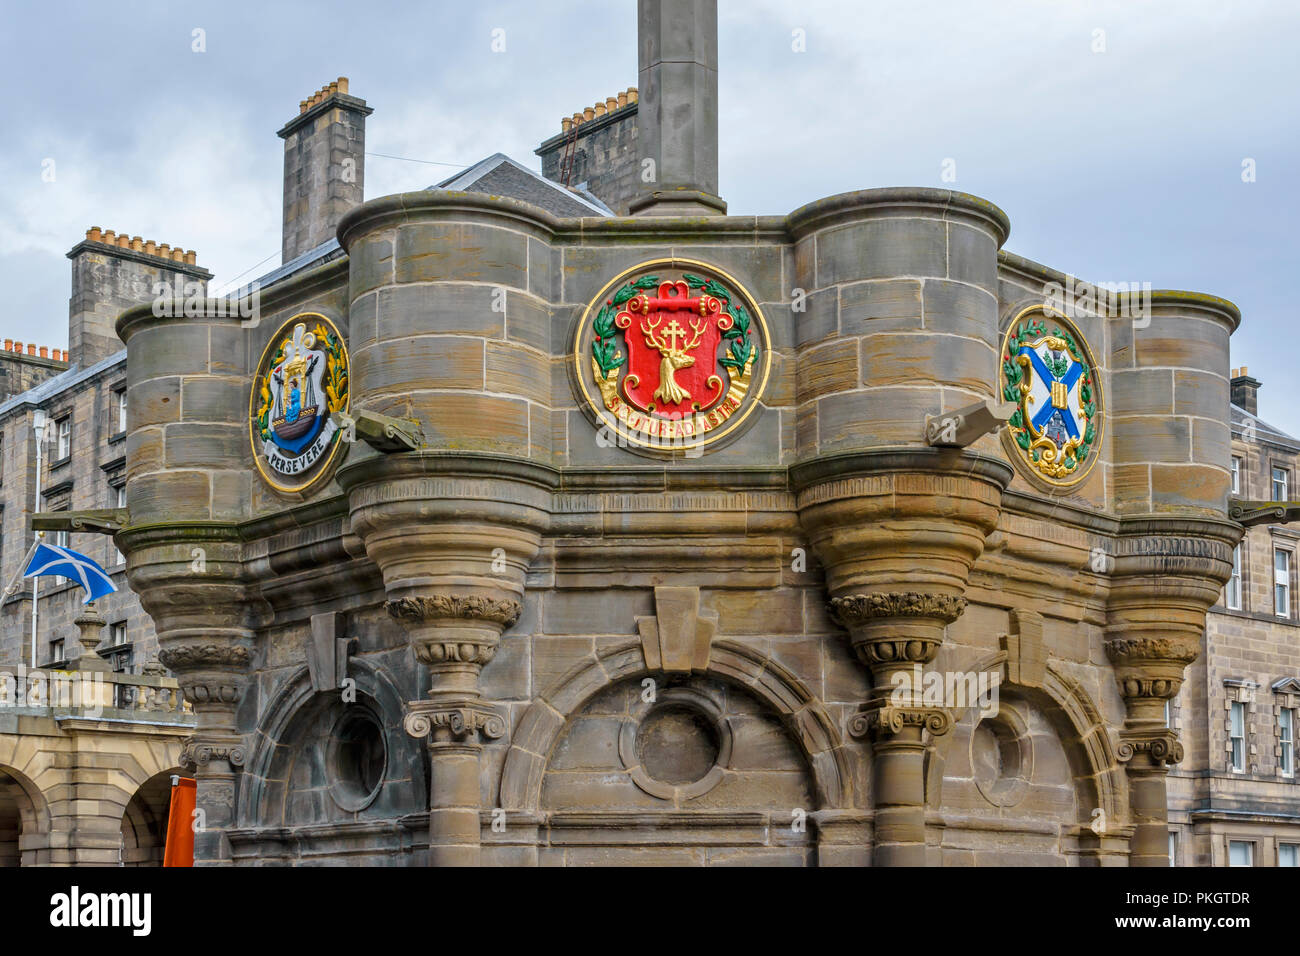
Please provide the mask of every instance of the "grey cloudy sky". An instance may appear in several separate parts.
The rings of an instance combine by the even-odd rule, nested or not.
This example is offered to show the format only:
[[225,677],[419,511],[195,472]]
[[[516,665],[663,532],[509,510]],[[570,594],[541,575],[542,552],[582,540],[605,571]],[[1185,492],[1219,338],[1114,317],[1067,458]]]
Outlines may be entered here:
[[[1094,281],[1125,281],[1214,293],[1237,302],[1245,318],[1233,341],[1233,361],[1263,381],[1261,416],[1300,435],[1300,402],[1295,402],[1293,281],[1300,275],[1300,5],[1287,0],[1078,0],[720,0],[721,192],[735,214],[779,214],[835,192],[886,185],[952,186],[1000,204],[1013,221],[1007,249]],[[92,224],[195,249],[219,288],[246,271],[245,281],[278,265],[282,144],[274,132],[297,113],[298,102],[339,74],[375,109],[366,129],[371,152],[466,165],[499,150],[537,169],[533,147],[558,130],[559,118],[636,83],[635,0],[247,3],[88,2],[22,6],[6,0],[0,49],[7,115],[0,150],[0,284],[7,296],[2,336],[65,346],[69,267],[65,254]],[[454,169],[368,156],[366,198],[428,186]],[[205,30],[206,52],[192,52],[194,28]],[[956,182],[940,181],[945,159],[955,160]],[[1242,162],[1254,159],[1257,181],[1242,182]],[[505,30],[505,51],[492,51],[494,29]],[[805,31],[805,52],[794,51],[794,30]],[[54,182],[41,179],[46,159],[54,159]]]

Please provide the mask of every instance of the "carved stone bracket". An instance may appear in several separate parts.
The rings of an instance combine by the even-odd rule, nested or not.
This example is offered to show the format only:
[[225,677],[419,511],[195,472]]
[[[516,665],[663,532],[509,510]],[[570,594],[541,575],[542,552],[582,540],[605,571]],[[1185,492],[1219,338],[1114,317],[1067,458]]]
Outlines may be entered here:
[[829,604],[832,616],[849,630],[853,647],[860,661],[875,674],[882,668],[887,672],[902,666],[928,663],[934,659],[943,640],[943,627],[957,619],[967,606],[964,597],[908,591],[849,595],[833,598]]

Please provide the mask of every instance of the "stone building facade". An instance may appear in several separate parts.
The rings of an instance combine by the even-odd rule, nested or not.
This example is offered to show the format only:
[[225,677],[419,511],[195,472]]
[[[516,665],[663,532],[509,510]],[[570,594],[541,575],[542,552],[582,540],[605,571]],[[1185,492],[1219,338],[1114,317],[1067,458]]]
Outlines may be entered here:
[[[1251,528],[1234,551],[1232,576],[1208,617],[1204,653],[1188,670],[1188,679],[1169,716],[1183,738],[1189,756],[1173,773],[1170,790],[1171,864],[1204,866],[1300,866],[1300,792],[1297,788],[1295,734],[1300,711],[1300,630],[1296,592],[1297,531],[1293,525],[1265,522]],[[1300,462],[1300,440],[1276,430],[1258,417],[1258,382],[1244,368],[1232,370],[1231,494],[1248,501],[1285,503],[1295,499],[1294,482]]]
[[285,139],[285,263],[259,283],[253,319],[212,298],[186,310],[124,304],[113,329],[126,348],[125,513],[103,523],[192,712],[183,753],[155,760],[191,769],[207,823],[194,842],[197,864],[534,865],[1167,865],[1172,829],[1209,846],[1213,822],[1182,796],[1202,752],[1189,716],[1212,681],[1287,678],[1286,661],[1256,661],[1252,637],[1225,672],[1205,641],[1245,529],[1232,495],[1229,337],[1241,320],[1232,303],[1200,293],[1108,294],[1004,249],[1010,220],[987,200],[949,190],[893,187],[837,195],[776,216],[728,216],[717,185],[717,6],[710,0],[640,0],[638,100],[617,100],[540,146],[547,182],[496,156],[442,187],[360,202],[359,175],[366,107],[339,82],[302,103]]
[[252,325],[214,309],[181,319],[129,308],[116,323],[128,350],[127,523],[113,536],[198,722],[187,749],[209,825],[195,840],[200,864],[346,862],[400,864],[921,864],[1166,865],[1168,857],[1168,772],[1184,755],[1164,712],[1199,653],[1207,614],[1229,577],[1242,526],[1229,519],[1228,339],[1241,317],[1229,302],[1204,294],[1086,295],[1061,312],[1049,291],[1076,284],[1070,275],[1002,251],[1009,219],[988,201],[942,189],[874,189],[827,198],[784,215],[726,217],[716,170],[716,9],[708,0],[648,0],[640,5],[638,148],[659,172],[621,217],[563,217],[501,194],[435,189],[364,201],[336,223],[341,256],[283,274],[260,290],[260,321]]

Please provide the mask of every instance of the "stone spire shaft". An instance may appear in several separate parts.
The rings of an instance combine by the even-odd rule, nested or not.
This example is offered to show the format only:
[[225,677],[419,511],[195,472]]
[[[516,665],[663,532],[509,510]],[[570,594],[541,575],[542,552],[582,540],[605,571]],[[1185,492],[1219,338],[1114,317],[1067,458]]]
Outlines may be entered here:
[[639,216],[714,215],[725,213],[727,205],[718,197],[718,45],[716,0],[638,0],[638,43],[640,103],[637,119],[644,194],[630,204],[631,211]]

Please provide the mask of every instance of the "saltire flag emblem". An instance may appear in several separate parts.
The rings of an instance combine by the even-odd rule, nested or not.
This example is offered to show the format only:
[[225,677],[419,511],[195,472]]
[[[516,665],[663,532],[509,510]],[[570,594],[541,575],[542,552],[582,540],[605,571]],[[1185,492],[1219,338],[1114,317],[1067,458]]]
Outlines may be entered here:
[[43,576],[62,576],[83,587],[87,593],[83,605],[117,590],[107,572],[91,558],[68,548],[38,543],[23,574],[24,578]]
[[1019,405],[1008,422],[1008,433],[1022,459],[1039,477],[1061,486],[1082,480],[1096,456],[1096,445],[1099,435],[1099,385],[1086,343],[1067,320],[1044,309],[1022,312],[1008,331],[1002,357],[1002,397]]

